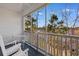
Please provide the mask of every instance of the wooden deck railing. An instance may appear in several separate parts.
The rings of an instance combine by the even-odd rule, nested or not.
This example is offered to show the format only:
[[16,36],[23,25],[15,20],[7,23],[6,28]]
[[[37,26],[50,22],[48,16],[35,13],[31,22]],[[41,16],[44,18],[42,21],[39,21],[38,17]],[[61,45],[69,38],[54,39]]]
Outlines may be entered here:
[[47,53],[54,56],[78,56],[79,54],[79,50],[78,52],[79,48],[79,36],[71,35],[60,34],[46,33],[33,33],[30,35],[31,37],[30,36],[31,40],[29,42],[33,45],[37,47],[37,48],[42,50]]

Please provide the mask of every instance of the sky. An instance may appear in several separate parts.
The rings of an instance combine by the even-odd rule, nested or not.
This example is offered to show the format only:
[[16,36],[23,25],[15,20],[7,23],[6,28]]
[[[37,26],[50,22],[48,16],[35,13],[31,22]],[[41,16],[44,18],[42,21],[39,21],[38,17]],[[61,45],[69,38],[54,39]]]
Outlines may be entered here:
[[[62,13],[63,15],[66,8],[67,12],[65,13],[67,13],[69,17],[68,18],[68,26],[71,27],[73,25],[76,18],[77,12],[78,7],[79,9],[79,4],[77,3],[51,3],[46,6],[47,13],[46,14],[47,14],[46,18],[47,20],[47,24],[48,24],[52,14],[54,13],[55,14],[58,16],[58,21],[62,20],[63,18],[62,17]],[[33,17],[36,18],[37,14],[36,14],[38,11],[38,27],[42,27],[45,26],[45,11],[45,7],[44,7],[39,10],[33,13]],[[77,19],[75,27],[79,27],[79,21]],[[66,23],[66,20],[64,20],[65,22]],[[66,25],[67,24],[65,24],[65,25]]]

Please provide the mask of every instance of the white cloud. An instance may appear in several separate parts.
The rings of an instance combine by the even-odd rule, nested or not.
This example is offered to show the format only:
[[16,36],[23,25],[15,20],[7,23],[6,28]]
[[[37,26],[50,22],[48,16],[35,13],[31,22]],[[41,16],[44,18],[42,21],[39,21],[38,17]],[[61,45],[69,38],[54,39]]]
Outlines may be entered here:
[[40,13],[39,11],[39,15],[42,15],[41,11]]
[[66,9],[67,13],[68,12],[72,11],[70,9]]
[[68,9],[63,9],[62,12],[69,12],[73,10],[66,8]]

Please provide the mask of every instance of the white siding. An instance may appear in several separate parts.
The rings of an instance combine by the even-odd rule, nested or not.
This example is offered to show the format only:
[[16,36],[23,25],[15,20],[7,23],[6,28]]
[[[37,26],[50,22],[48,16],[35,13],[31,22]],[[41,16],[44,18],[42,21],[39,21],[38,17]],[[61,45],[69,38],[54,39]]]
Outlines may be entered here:
[[[15,35],[21,34],[22,32],[22,26],[21,22],[22,24],[22,19],[20,14],[19,13],[8,10],[4,9],[5,8],[0,8],[0,34],[4,36],[7,35],[9,36],[10,34],[10,36]],[[8,38],[6,41],[9,40]],[[5,40],[4,39],[4,41],[5,41]]]

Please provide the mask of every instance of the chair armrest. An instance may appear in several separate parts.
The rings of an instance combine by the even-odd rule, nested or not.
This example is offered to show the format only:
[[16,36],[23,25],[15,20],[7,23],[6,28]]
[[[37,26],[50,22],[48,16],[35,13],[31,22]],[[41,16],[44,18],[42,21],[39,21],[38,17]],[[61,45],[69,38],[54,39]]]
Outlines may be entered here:
[[28,56],[28,53],[29,49],[27,47],[27,49],[23,51],[21,50],[20,50],[11,56]]

